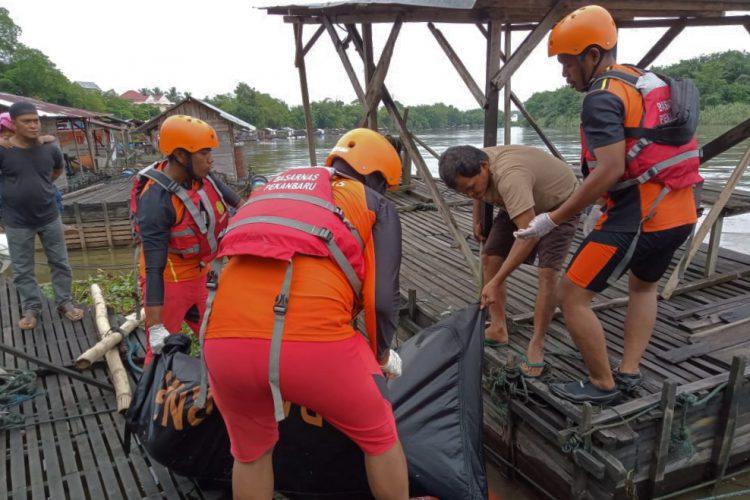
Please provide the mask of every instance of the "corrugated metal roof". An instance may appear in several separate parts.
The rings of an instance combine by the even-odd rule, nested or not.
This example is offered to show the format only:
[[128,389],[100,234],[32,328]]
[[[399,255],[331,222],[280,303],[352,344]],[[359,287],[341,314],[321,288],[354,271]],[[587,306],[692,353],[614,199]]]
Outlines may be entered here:
[[54,104],[26,97],[5,93],[0,93],[0,107],[4,108],[8,108],[13,104],[17,102],[26,101],[35,105],[38,111],[39,117],[62,118],[94,118],[107,116],[107,113],[94,112],[81,109]]
[[158,126],[159,121],[166,115],[186,102],[191,100],[200,104],[218,113],[222,118],[243,128],[252,131],[256,130],[256,127],[224,111],[217,107],[195,97],[190,96],[166,110],[137,128],[136,131],[144,132]]

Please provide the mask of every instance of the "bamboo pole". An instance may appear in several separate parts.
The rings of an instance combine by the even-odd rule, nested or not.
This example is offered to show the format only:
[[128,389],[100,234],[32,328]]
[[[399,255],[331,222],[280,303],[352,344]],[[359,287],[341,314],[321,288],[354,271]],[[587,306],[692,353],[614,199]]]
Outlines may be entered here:
[[[118,351],[115,349],[111,349],[105,353],[105,358],[113,385],[114,386],[118,412],[123,413],[129,408],[132,398],[132,393],[127,375]],[[106,303],[100,287],[96,284],[92,284],[90,288],[91,295],[94,306],[96,324],[100,338],[103,339],[109,334],[112,329],[108,317]]]
[[[120,326],[118,330],[111,330],[96,344],[79,356],[74,363],[75,368],[81,371],[88,369],[96,362],[103,358],[107,352],[113,349],[119,345],[125,337],[142,324],[135,312],[125,317],[126,321]],[[145,313],[142,308],[140,317],[143,318]]]

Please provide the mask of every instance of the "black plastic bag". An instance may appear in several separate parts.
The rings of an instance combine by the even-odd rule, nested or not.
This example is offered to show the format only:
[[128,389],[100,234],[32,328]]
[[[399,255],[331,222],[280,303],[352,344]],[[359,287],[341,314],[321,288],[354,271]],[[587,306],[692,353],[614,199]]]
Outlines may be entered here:
[[[400,437],[406,454],[409,470],[410,494],[414,496],[430,495],[445,500],[487,498],[487,487],[483,453],[483,413],[481,380],[483,353],[483,322],[477,306],[473,304],[409,339],[398,350],[403,362],[403,376],[388,383],[389,397],[392,403]],[[291,404],[286,409],[289,416],[279,424],[280,438],[274,453],[275,488],[290,497],[305,498],[370,498],[362,453],[350,440],[310,410]]]
[[154,460],[177,474],[194,478],[221,482],[230,480],[233,461],[230,452],[230,443],[224,422],[209,391],[206,407],[202,409],[195,406],[200,380],[200,360],[189,355],[191,339],[183,334],[168,336],[161,355],[156,357],[145,370],[137,386],[132,403],[126,415],[126,424],[129,431],[138,437],[140,441]]

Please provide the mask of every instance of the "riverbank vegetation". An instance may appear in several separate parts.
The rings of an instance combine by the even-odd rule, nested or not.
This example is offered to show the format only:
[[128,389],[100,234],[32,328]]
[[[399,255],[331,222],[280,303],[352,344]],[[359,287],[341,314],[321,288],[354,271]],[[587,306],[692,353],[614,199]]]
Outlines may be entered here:
[[[692,79],[699,89],[701,102],[701,125],[735,125],[750,117],[750,52],[732,50],[725,52],[701,56],[681,61],[675,64],[653,68],[655,72],[675,77]],[[579,126],[579,114],[583,95],[567,87],[550,91],[540,92],[531,96],[525,103],[528,111],[541,126],[555,128],[573,128]]]

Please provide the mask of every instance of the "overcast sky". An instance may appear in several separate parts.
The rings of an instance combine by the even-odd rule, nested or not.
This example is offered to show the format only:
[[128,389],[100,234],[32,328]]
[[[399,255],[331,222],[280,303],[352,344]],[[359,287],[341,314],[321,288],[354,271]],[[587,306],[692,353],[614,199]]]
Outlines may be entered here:
[[[200,97],[229,92],[241,81],[294,105],[300,102],[298,74],[293,64],[293,29],[278,16],[269,16],[257,8],[275,2],[237,0],[0,0],[0,4],[8,9],[12,18],[23,30],[21,42],[44,52],[72,80],[94,81],[103,89],[124,90],[158,86],[165,90],[172,86]],[[424,24],[406,24],[401,31],[386,82],[395,98],[408,105],[425,104],[441,101],[466,109],[476,107],[475,102]],[[654,63],[661,65],[704,54],[731,49],[749,50],[750,36],[743,27],[687,28]],[[311,98],[316,101],[328,97],[349,101],[356,98],[328,35],[323,35],[306,58]],[[558,63],[546,57],[546,40],[539,45],[513,79],[513,89],[523,101],[536,91],[554,89],[564,84]],[[484,41],[476,26],[438,25],[480,84],[484,78]],[[636,62],[664,32],[665,28],[621,30],[618,56],[621,62]],[[380,50],[388,33],[386,24],[374,27],[376,50]],[[515,32],[513,42],[514,48],[527,34]],[[361,72],[357,54],[350,49],[350,56]],[[304,39],[313,33],[314,27],[307,26]],[[282,5],[294,1],[278,0]]]

